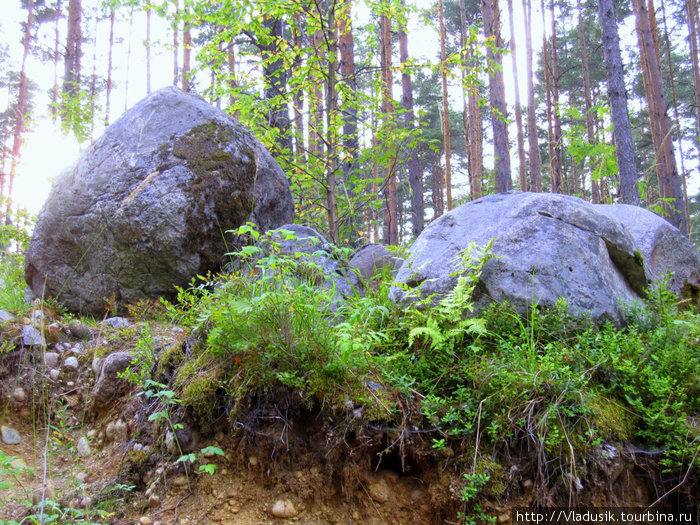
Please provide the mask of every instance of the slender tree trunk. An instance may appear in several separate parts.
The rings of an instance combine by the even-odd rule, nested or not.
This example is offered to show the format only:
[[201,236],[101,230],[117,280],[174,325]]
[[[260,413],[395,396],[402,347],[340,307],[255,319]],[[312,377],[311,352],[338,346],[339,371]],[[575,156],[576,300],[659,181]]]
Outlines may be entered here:
[[672,92],[676,136],[679,152],[681,170],[680,177],[682,182],[684,209],[686,224],[690,225],[690,217],[689,204],[687,190],[686,175],[682,137],[679,107],[677,93],[674,67],[672,59],[672,51],[666,19],[665,4],[663,0],[661,0],[662,14],[662,18],[664,26],[664,36],[670,83]]
[[56,7],[54,32],[55,34],[53,59],[54,63],[54,82],[52,91],[51,106],[51,114],[54,121],[58,115],[59,100],[58,99],[58,67],[60,55],[59,47],[60,43],[60,30],[59,26],[61,15],[62,1],[58,0]]
[[527,191],[527,176],[526,157],[524,143],[524,137],[522,121],[522,110],[520,102],[518,71],[516,56],[515,31],[514,27],[513,6],[513,0],[507,0],[509,16],[510,44],[513,81],[515,93],[515,116],[517,132],[517,139],[519,166],[520,191]]
[[450,127],[450,119],[448,95],[447,72],[446,37],[444,19],[444,4],[443,0],[439,0],[439,22],[440,32],[441,66],[442,96],[443,118],[443,134],[445,157],[445,183],[447,207],[448,211],[452,209],[451,158]]
[[623,66],[622,62],[616,17],[614,7],[614,0],[599,0],[599,13],[602,30],[602,38],[607,75],[608,93],[613,124],[613,135],[616,146],[616,152],[618,161],[621,199],[623,203],[639,205],[639,192],[637,186],[637,168],[629,118]]
[[432,167],[432,183],[433,187],[432,192],[432,199],[434,214],[434,219],[444,214],[443,185],[444,181],[441,165],[439,157]]
[[342,0],[338,21],[340,61],[340,71],[344,86],[343,91],[343,113],[344,117],[343,134],[343,147],[345,151],[345,160],[343,164],[344,183],[348,189],[349,199],[349,220],[350,240],[355,241],[361,226],[361,219],[359,207],[356,203],[357,192],[354,181],[355,177],[359,175],[357,168],[357,161],[359,154],[357,82],[355,72],[354,39],[352,25],[352,2],[348,0]]
[[[286,99],[287,83],[287,73],[283,61],[279,56],[279,43],[282,39],[284,34],[284,20],[267,15],[263,23],[269,32],[271,39],[269,44],[260,46],[263,53],[263,70],[266,86],[265,95],[268,102],[269,110],[268,117],[270,125],[276,127],[278,131],[277,144],[280,153],[287,155],[292,151],[292,140],[289,131],[289,112]],[[183,72],[183,83],[185,77]]]
[[483,196],[483,181],[484,177],[483,170],[483,138],[480,107],[480,99],[477,86],[470,93],[470,101],[469,105],[470,111],[469,126],[470,140],[470,144],[472,151],[471,157],[473,161],[472,174],[473,172],[474,193],[473,198],[477,199]]
[[146,80],[147,94],[151,94],[151,18],[152,10],[151,5],[149,0],[146,10]]
[[561,185],[563,182],[565,193],[569,194],[568,181],[564,161],[564,156],[562,150],[563,137],[560,113],[560,94],[559,77],[558,54],[558,45],[556,19],[554,5],[554,0],[552,0],[550,4],[552,35],[552,75],[554,122],[554,146],[555,164],[561,191]]
[[81,43],[82,39],[81,28],[81,17],[82,13],[81,0],[69,0],[68,15],[68,24],[66,46],[64,58],[64,68],[63,93],[64,101],[73,100],[77,98],[80,88],[81,58]]
[[[495,182],[496,192],[505,192],[512,189],[512,185],[507,123],[507,110],[505,96],[505,89],[501,64],[502,64],[501,53],[495,53],[493,47],[489,46],[487,52],[488,59],[497,65],[489,75],[489,85],[493,134],[495,165]],[[481,0],[485,38],[493,42],[493,46],[499,49],[503,48],[500,31],[500,12],[497,0]]]
[[15,118],[15,127],[13,137],[13,143],[7,193],[6,194],[7,199],[6,220],[10,217],[13,189],[18,164],[20,160],[23,135],[25,128],[25,109],[27,94],[27,87],[26,64],[30,51],[31,37],[31,33],[33,25],[34,9],[34,0],[27,0],[27,21],[25,28],[23,43],[23,53],[20,73],[19,90],[18,94]]
[[[294,88],[293,93],[294,127],[295,127],[295,154],[297,158],[296,162],[304,164],[306,161],[306,150],[304,140],[305,131],[303,110],[304,104],[303,88]],[[296,51],[293,66],[294,71],[298,69],[302,66],[304,52],[303,45],[303,28],[301,14],[296,14],[294,18],[295,22],[292,34],[292,42]]]
[[178,87],[179,81],[179,64],[178,60],[179,50],[179,42],[178,38],[179,28],[179,20],[180,16],[179,5],[179,0],[176,0],[175,5],[175,13],[174,18],[172,23],[173,31],[173,85]]
[[110,29],[109,36],[108,59],[108,65],[106,87],[105,117],[105,126],[110,125],[110,109],[112,86],[113,55],[114,32],[115,14],[114,9],[110,9]]
[[[309,153],[313,156],[320,157],[322,152],[322,139],[323,117],[322,103],[323,99],[322,86],[317,84],[315,87],[311,88],[308,96],[310,117],[309,118]],[[315,56],[320,59],[322,55],[320,48],[323,38],[321,31],[316,31],[310,37],[312,47],[313,47]]]
[[97,36],[99,15],[97,9],[95,9],[94,14],[95,18],[94,23],[93,40],[92,44],[93,48],[92,63],[92,69],[90,83],[90,137],[91,143],[94,139],[94,132],[96,100],[97,95],[96,91],[97,73]]
[[641,0],[632,0],[633,8],[635,12],[642,67],[646,74],[647,101],[649,105],[652,136],[655,150],[660,197],[665,200],[663,204],[667,214],[666,219],[686,236],[688,230],[685,218],[683,198],[680,179],[676,168],[671,137],[669,120],[666,114],[666,105],[663,93],[661,70],[659,60],[658,40],[653,2],[650,0],[648,6]]
[[[424,205],[422,183],[422,177],[418,155],[418,148],[410,141],[408,148],[408,176],[411,193],[412,232],[416,237],[424,228]],[[405,24],[399,23],[398,37],[399,41],[399,49],[402,77],[402,104],[404,111],[404,125],[410,134],[415,129],[412,87],[410,72],[407,66],[408,58],[408,42]],[[405,13],[405,0],[401,0],[401,4]]]
[[[578,14],[578,31],[581,54],[581,58],[584,89],[584,103],[587,138],[590,144],[595,144],[593,123],[594,117],[592,111],[592,104],[590,74],[589,70],[587,50],[583,22],[582,9],[580,0],[577,0]],[[591,172],[591,199],[592,203],[596,204],[600,202],[600,194],[597,182]]]
[[188,19],[189,17],[189,11],[187,7],[187,1],[185,0],[185,4],[183,7],[183,61],[181,77],[182,79],[182,90],[189,93],[190,90],[189,74],[191,69],[191,52],[192,48],[191,29],[191,25]]
[[[392,45],[390,20],[386,14],[382,14],[380,18],[381,48],[380,58],[383,82],[382,110],[385,121],[384,132],[390,134],[394,127],[393,102],[392,88],[393,84],[392,63]],[[384,182],[384,242],[395,246],[398,242],[398,228],[397,221],[398,215],[397,186],[395,160],[395,155],[392,154],[384,168],[383,176]]]
[[[547,125],[548,141],[549,168],[551,189],[551,193],[560,193],[560,183],[558,169],[556,162],[554,147],[553,110],[552,111],[551,73],[548,41],[546,31],[543,31],[543,65],[545,80]],[[541,5],[542,27],[546,27],[545,5],[543,0],[541,0]]]
[[528,111],[527,117],[529,152],[530,180],[530,191],[542,192],[541,161],[538,142],[536,119],[536,109],[534,93],[533,72],[532,26],[531,0],[524,0],[526,39],[527,63]]
[[700,27],[700,18],[698,15],[698,5],[697,0],[686,0],[686,8],[688,17],[689,35],[694,90],[695,94],[697,136],[696,144],[700,144],[700,57],[700,49],[698,33],[698,27]]

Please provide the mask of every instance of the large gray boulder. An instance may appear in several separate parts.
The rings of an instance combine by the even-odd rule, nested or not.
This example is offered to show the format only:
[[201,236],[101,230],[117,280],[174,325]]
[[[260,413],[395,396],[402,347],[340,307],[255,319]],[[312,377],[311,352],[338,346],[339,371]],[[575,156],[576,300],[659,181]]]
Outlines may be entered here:
[[660,281],[670,273],[668,284],[670,290],[680,297],[688,300],[696,305],[700,305],[700,256],[694,246],[680,231],[658,215],[641,207],[622,204],[601,205],[596,208],[603,213],[620,221],[630,233],[647,266],[647,269],[653,281]]
[[[492,302],[508,301],[521,313],[527,312],[533,301],[541,306],[552,307],[560,297],[566,299],[571,313],[578,315],[589,313],[595,321],[623,323],[623,314],[619,302],[639,301],[648,285],[649,277],[632,237],[620,222],[598,211],[596,207],[578,198],[552,194],[510,192],[490,196],[462,205],[432,222],[418,237],[410,249],[408,258],[397,275],[397,280],[413,288],[420,286],[422,296],[433,294],[436,301],[447,293],[457,284],[453,274],[458,268],[458,253],[473,241],[484,247],[493,238],[492,253],[499,257],[487,261],[474,297],[477,307],[482,308]],[[402,300],[404,292],[394,287],[391,293],[393,300]]]
[[40,213],[32,240],[26,254],[26,279],[36,295],[56,298],[72,311],[96,314],[104,312],[105,301],[114,300],[120,306],[145,298],[173,297],[174,285],[186,285],[193,276],[221,268],[226,247],[224,232],[252,220],[262,232],[293,220],[293,201],[288,182],[277,163],[253,135],[234,119],[200,99],[171,86],[150,94],[122,116],[84,153],[75,165],[56,179],[50,196]]

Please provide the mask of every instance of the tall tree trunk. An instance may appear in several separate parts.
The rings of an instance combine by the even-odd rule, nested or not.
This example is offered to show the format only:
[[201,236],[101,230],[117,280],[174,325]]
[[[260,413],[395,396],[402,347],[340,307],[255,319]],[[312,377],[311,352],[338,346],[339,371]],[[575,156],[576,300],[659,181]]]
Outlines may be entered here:
[[527,66],[528,110],[527,118],[528,132],[529,156],[530,178],[530,191],[542,192],[541,161],[538,142],[536,119],[536,109],[534,93],[533,72],[532,26],[532,17],[531,0],[524,0],[526,38]]
[[[393,128],[393,99],[392,88],[393,84],[392,63],[392,46],[390,21],[387,15],[383,13],[380,17],[380,41],[381,49],[380,58],[383,83],[382,110],[385,121],[384,132],[389,134]],[[391,245],[398,245],[398,226],[397,222],[398,216],[397,187],[395,159],[392,154],[383,170],[384,198],[384,242]]]
[[698,31],[698,27],[700,27],[700,18],[698,15],[698,5],[697,0],[686,0],[686,6],[688,18],[689,34],[690,47],[693,76],[693,82],[695,94],[696,114],[696,123],[698,136],[695,144],[700,144],[700,57],[700,49]]
[[179,51],[179,38],[178,40],[180,12],[179,7],[179,0],[175,0],[175,13],[174,18],[172,23],[173,33],[173,85],[178,87],[179,81],[179,63],[178,59]]
[[442,92],[443,124],[443,134],[445,157],[445,183],[447,207],[448,211],[452,209],[451,159],[450,126],[450,119],[448,95],[447,74],[447,68],[446,39],[444,19],[444,4],[443,0],[439,0],[439,20],[440,36],[441,70]]
[[[554,146],[555,164],[559,182],[560,182],[560,188],[568,194],[569,193],[568,184],[562,149],[563,139],[562,127],[560,115],[560,96],[558,54],[558,44],[554,0],[550,1],[550,7],[552,34],[552,76],[554,123]],[[562,183],[564,187],[561,188]]]
[[183,39],[182,43],[183,47],[183,61],[181,77],[182,81],[182,87],[183,91],[188,92],[190,91],[190,86],[189,75],[191,68],[191,52],[192,48],[191,29],[191,25],[189,19],[189,11],[187,5],[187,0],[185,0],[183,8]]
[[51,112],[52,118],[54,122],[58,114],[58,108],[59,104],[58,97],[58,67],[60,55],[59,44],[60,46],[60,30],[59,26],[61,15],[62,1],[58,0],[56,6],[54,33],[55,34],[53,59],[54,65],[54,82],[52,90],[51,107]]
[[637,185],[637,168],[629,118],[623,66],[622,62],[616,16],[614,6],[614,0],[599,0],[599,13],[602,32],[602,39],[607,76],[608,94],[613,124],[613,135],[616,146],[616,153],[618,161],[621,199],[623,203],[639,205],[639,193]]
[[126,67],[126,71],[124,85],[125,96],[124,97],[124,112],[126,112],[128,107],[128,95],[130,75],[131,55],[132,43],[133,17],[134,7],[131,5],[129,15],[129,27],[127,41]]
[[290,123],[288,106],[286,101],[287,81],[287,73],[283,61],[279,56],[279,43],[282,39],[284,34],[284,20],[267,15],[263,22],[271,39],[269,44],[260,46],[263,53],[263,71],[266,86],[265,95],[268,102],[268,116],[269,124],[278,129],[277,144],[280,154],[287,155],[291,153],[293,144],[289,129]]
[[[584,89],[584,103],[587,138],[590,144],[595,144],[594,131],[594,116],[592,112],[592,106],[591,85],[586,42],[583,21],[582,9],[580,0],[577,0],[578,16],[578,31],[581,54],[581,58]],[[600,194],[598,185],[591,172],[591,199],[592,203],[596,204],[600,202]]]
[[[516,54],[515,33],[513,11],[513,0],[507,0],[509,16],[510,44],[513,80],[515,95],[515,116],[517,132],[517,139],[519,166],[520,191],[527,191],[527,176],[526,157],[524,143],[524,137],[522,121],[522,110],[520,100],[518,73]],[[459,0],[463,3],[465,0]]]
[[681,170],[680,177],[682,182],[684,209],[686,224],[690,225],[690,217],[689,204],[687,190],[686,175],[681,128],[680,116],[676,85],[674,67],[672,59],[672,51],[667,24],[664,0],[661,0],[662,14],[662,18],[664,26],[664,36],[670,83],[671,87],[674,111],[674,115],[676,136],[679,152]]
[[336,84],[336,77],[337,43],[336,38],[337,30],[335,18],[335,8],[333,7],[327,11],[328,21],[326,34],[328,65],[328,85],[326,101],[327,147],[326,187],[329,235],[331,242],[338,244],[339,240],[338,212],[335,192],[337,183],[336,174],[339,169],[338,148],[338,137],[337,120],[338,104]]
[[[422,184],[422,176],[418,154],[418,148],[410,140],[408,148],[408,176],[411,193],[412,232],[415,237],[424,229],[424,202]],[[404,111],[404,125],[411,134],[415,128],[411,74],[407,66],[408,58],[408,41],[405,23],[399,23],[398,37],[399,41],[399,49],[402,77],[402,104]],[[401,0],[401,5],[405,14],[405,0]]]
[[95,115],[97,92],[96,86],[97,78],[97,34],[99,17],[98,10],[95,8],[94,15],[94,21],[93,40],[92,44],[93,48],[92,63],[92,69],[90,81],[90,141],[92,142],[94,138],[94,133]]
[[[311,88],[308,95],[309,109],[309,152],[312,156],[320,157],[323,149],[322,131],[323,127],[323,99],[322,86],[318,84]],[[313,47],[315,56],[320,60],[322,56],[321,47],[323,36],[321,31],[316,31],[310,36],[311,46]]]
[[108,65],[106,87],[105,117],[105,126],[110,125],[110,109],[112,86],[113,56],[114,33],[115,13],[114,9],[110,9],[110,27],[109,36],[108,59]]
[[440,160],[439,157],[432,167],[432,201],[434,213],[434,219],[444,214],[443,185],[444,181]]
[[[297,88],[293,90],[293,119],[295,130],[295,148],[296,162],[304,164],[306,161],[306,150],[304,140],[305,131],[303,110],[304,104],[304,96],[303,89]],[[295,70],[300,68],[303,62],[303,56],[305,52],[303,44],[303,27],[301,14],[297,13],[294,17],[295,21],[292,32],[292,44],[295,50],[295,58],[292,67]]]
[[146,80],[147,94],[151,94],[151,18],[152,10],[150,2],[147,4],[146,13]]
[[350,240],[356,240],[361,224],[360,210],[356,203],[357,192],[354,181],[358,174],[357,163],[359,152],[357,82],[355,72],[354,39],[352,25],[351,0],[342,0],[338,19],[340,62],[340,71],[344,86],[343,95],[343,112],[344,116],[343,137],[343,145],[345,152],[345,160],[343,166],[344,183],[348,189],[349,199],[349,220]]
[[[553,110],[552,111],[551,72],[548,41],[546,31],[543,30],[543,65],[545,79],[546,105],[546,112],[547,120],[549,168],[551,188],[552,193],[560,193],[560,185],[558,169],[556,162],[554,147]],[[545,5],[543,0],[541,0],[541,7],[542,25],[543,29],[546,27]]]
[[81,59],[81,43],[82,39],[81,28],[81,17],[82,13],[81,4],[81,0],[69,0],[68,15],[68,22],[66,46],[64,58],[64,67],[63,94],[64,100],[76,100],[80,87]]
[[660,196],[664,200],[663,205],[667,214],[666,219],[686,236],[688,231],[684,211],[684,206],[680,178],[676,168],[671,137],[669,120],[666,114],[666,105],[663,93],[661,70],[659,61],[658,36],[656,32],[656,23],[653,2],[649,0],[648,6],[641,0],[632,0],[633,8],[635,12],[642,68],[647,79],[645,84],[650,113],[651,129],[655,152]]
[[507,113],[501,54],[494,51],[494,47],[500,50],[503,46],[500,31],[500,12],[497,0],[481,0],[481,5],[484,24],[484,32],[486,39],[493,42],[493,46],[489,46],[487,50],[488,59],[496,64],[489,76],[489,85],[493,134],[495,165],[495,184],[496,192],[505,192],[512,189],[512,182],[510,170],[510,157],[508,140]]
[[15,176],[20,158],[23,135],[25,128],[25,111],[27,92],[26,62],[30,52],[31,34],[33,24],[34,10],[34,0],[27,0],[27,21],[25,28],[23,43],[23,53],[20,72],[20,77],[15,118],[15,127],[13,137],[13,143],[7,193],[6,194],[7,200],[6,219],[9,220],[11,210],[12,196]]
[[483,181],[484,177],[483,170],[483,138],[480,105],[480,98],[477,86],[470,91],[469,102],[469,129],[470,139],[469,144],[472,150],[471,157],[473,165],[470,171],[473,173],[472,180],[474,184],[474,189],[473,198],[477,199],[483,196]]

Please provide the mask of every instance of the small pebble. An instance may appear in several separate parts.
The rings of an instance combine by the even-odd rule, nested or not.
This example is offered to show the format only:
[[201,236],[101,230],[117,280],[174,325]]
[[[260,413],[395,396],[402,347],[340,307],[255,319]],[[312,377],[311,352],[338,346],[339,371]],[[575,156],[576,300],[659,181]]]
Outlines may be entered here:
[[70,356],[65,359],[64,363],[64,367],[71,369],[76,370],[79,368],[79,364],[78,359],[74,356]]
[[270,511],[273,516],[281,518],[291,518],[297,516],[298,512],[291,501],[286,499],[284,500],[279,500],[274,503]]
[[144,516],[139,519],[139,524],[142,525],[152,525],[153,522],[152,521],[149,517],[145,516]]
[[12,397],[14,401],[21,403],[25,401],[26,399],[26,394],[24,390],[20,387],[17,387],[13,392]]
[[60,375],[60,370],[56,369],[51,369],[49,372],[49,376],[51,380],[55,381],[58,380],[58,379]]
[[83,457],[89,456],[91,453],[87,438],[85,436],[81,436],[76,445],[76,448],[80,456]]
[[1,426],[0,429],[0,433],[3,443],[10,445],[18,444],[21,442],[21,438],[19,432],[13,428],[5,426]]

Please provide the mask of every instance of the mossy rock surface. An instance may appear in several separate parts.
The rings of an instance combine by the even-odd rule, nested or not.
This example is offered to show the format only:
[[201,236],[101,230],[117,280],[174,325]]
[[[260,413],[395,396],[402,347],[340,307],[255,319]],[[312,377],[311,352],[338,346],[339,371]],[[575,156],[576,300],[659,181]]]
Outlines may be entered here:
[[262,231],[293,221],[293,201],[288,181],[281,169],[255,137],[235,120],[199,98],[171,86],[153,93],[137,104],[109,128],[82,156],[75,165],[57,178],[50,197],[40,214],[26,258],[26,279],[37,295],[56,298],[71,311],[101,315],[108,301],[120,307],[146,298],[175,297],[175,285],[184,286],[196,275],[220,269],[232,240],[226,232],[251,220]]

